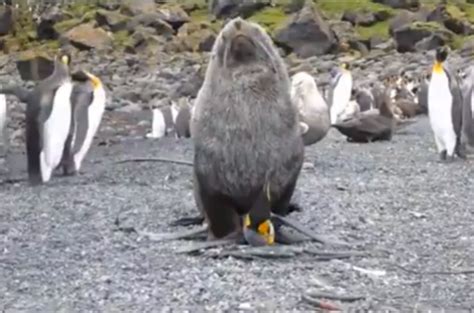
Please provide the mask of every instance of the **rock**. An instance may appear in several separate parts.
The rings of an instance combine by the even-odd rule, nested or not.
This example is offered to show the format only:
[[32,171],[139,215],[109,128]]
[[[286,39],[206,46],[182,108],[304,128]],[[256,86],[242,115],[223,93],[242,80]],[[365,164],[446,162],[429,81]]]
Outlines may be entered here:
[[128,113],[138,112],[142,110],[142,108],[138,103],[125,101],[129,103],[120,108],[115,110],[115,111],[119,112],[123,112]]
[[398,29],[414,22],[426,22],[428,17],[424,15],[419,13],[415,13],[405,10],[400,11],[395,17],[393,17],[389,23],[389,33],[392,37],[394,32],[394,31]]
[[448,5],[440,3],[428,16],[427,20],[437,22],[444,25],[447,29],[457,34],[466,35],[470,35],[474,33],[473,26],[469,22],[465,21],[465,13],[460,10],[457,6],[452,5]]
[[350,22],[353,25],[367,26],[371,26],[377,22],[378,21],[373,12],[368,11],[364,10],[356,11],[348,10],[350,11],[345,11],[342,17],[342,20]]
[[189,16],[184,10],[181,6],[173,5],[167,5],[169,6],[164,6],[159,8],[157,12],[161,19],[167,23],[172,26],[175,31],[179,29],[182,25],[190,21],[190,17]]
[[217,18],[230,18],[234,17],[239,16],[246,18],[252,15],[257,11],[271,4],[271,0],[209,0],[209,12]]
[[275,35],[275,42],[295,52],[298,57],[305,58],[315,55],[320,55],[325,54],[334,49],[337,44],[337,41],[335,35],[328,25],[323,19],[317,8],[309,2],[299,12],[295,14],[290,23],[277,31]]
[[165,49],[169,52],[182,52],[186,51],[195,52],[207,52],[211,51],[213,45],[216,38],[216,34],[214,30],[210,27],[208,23],[205,22],[193,23],[186,24],[180,28],[176,37],[174,38],[172,43]]
[[119,0],[114,0],[116,1],[108,1],[104,3],[105,2],[98,2],[98,7],[106,10],[113,11],[117,10],[121,7],[120,6]]
[[188,77],[183,83],[179,84],[177,88],[172,92],[172,98],[176,98],[187,97],[196,98],[197,94],[203,83],[205,74],[206,68],[205,66],[200,66],[196,72]]
[[100,8],[96,13],[95,18],[97,22],[98,26],[104,27],[105,25],[110,31],[115,32],[120,31],[126,29],[127,24],[130,18],[121,14],[117,11],[107,11]]
[[162,36],[166,38],[172,38],[174,34],[174,30],[171,25],[162,20],[158,13],[146,13],[133,17],[127,25],[127,29],[132,32],[140,25],[149,28],[154,29],[156,35]]
[[126,3],[121,4],[120,13],[131,16],[135,16],[137,15],[156,12],[156,8],[157,8],[155,3],[154,0],[128,0],[126,1],[121,1]]
[[460,52],[461,56],[466,57],[473,56],[474,54],[474,37],[470,37],[465,40],[461,48],[460,47]]
[[62,11],[58,6],[52,6],[45,11],[40,17],[39,22],[36,28],[37,38],[41,40],[54,40],[58,39],[59,35],[60,35],[55,27],[55,24],[63,21],[71,17],[71,16]]
[[371,2],[378,3],[389,6],[396,9],[414,9],[419,8],[420,4],[420,0],[372,0],[373,1]]
[[394,31],[394,38],[396,42],[396,47],[399,52],[406,52],[410,51],[423,50],[427,48],[431,49],[439,45],[443,45],[451,41],[453,37],[453,34],[435,22],[417,22],[404,26]]
[[27,81],[36,81],[41,80],[51,75],[54,68],[54,64],[51,58],[44,54],[38,53],[34,51],[26,51],[21,53],[20,53],[16,62],[16,66],[22,80]]
[[14,30],[14,22],[13,11],[11,7],[12,6],[6,5],[0,8],[0,36],[2,36],[6,35],[10,33]]
[[163,46],[164,42],[163,38],[155,35],[155,31],[153,28],[138,26],[131,38],[132,43],[126,46],[125,52],[134,54],[139,53],[152,52],[160,50],[160,46]]
[[63,35],[63,38],[79,49],[83,50],[88,49],[103,49],[109,47],[112,43],[112,39],[103,29],[99,28],[95,28],[93,23],[85,23],[87,24],[82,24],[75,27],[70,30]]

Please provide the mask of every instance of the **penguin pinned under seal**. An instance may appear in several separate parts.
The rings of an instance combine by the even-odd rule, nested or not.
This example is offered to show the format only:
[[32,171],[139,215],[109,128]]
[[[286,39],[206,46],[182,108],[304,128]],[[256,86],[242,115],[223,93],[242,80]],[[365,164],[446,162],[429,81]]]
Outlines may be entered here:
[[39,83],[28,96],[26,110],[26,142],[28,175],[30,183],[34,185],[44,183],[49,181],[54,170],[60,163],[71,123],[71,96],[73,85],[69,71],[69,66],[71,58],[69,54],[62,54],[60,57],[56,56],[54,62],[54,69],[51,75]]
[[455,154],[462,158],[466,158],[461,142],[463,100],[458,80],[443,64],[447,58],[448,54],[448,50],[445,46],[436,49],[435,61],[432,67],[432,73],[428,88],[428,98],[429,118],[440,160],[444,161],[448,159],[453,160]]
[[331,88],[329,97],[330,103],[330,112],[331,124],[335,124],[339,121],[339,117],[345,110],[351,98],[353,81],[351,72],[350,71],[350,67],[348,63],[345,62],[341,64],[340,72],[338,72],[333,80]]
[[89,150],[94,137],[99,127],[105,108],[106,96],[106,92],[100,79],[94,75],[84,70],[74,74],[74,77],[76,81],[71,96],[72,112],[71,116],[72,120],[64,150],[62,162],[64,175],[75,175],[80,169],[84,158]]

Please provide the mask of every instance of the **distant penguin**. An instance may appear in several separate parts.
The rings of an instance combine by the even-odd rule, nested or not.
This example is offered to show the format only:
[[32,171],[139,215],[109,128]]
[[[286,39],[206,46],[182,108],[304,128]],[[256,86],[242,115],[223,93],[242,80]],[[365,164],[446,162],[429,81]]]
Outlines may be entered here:
[[63,171],[65,175],[72,175],[77,173],[80,169],[85,156],[89,150],[95,135],[100,125],[105,108],[106,94],[104,87],[100,79],[94,75],[84,70],[76,74],[78,80],[74,85],[71,96],[72,113],[70,118],[72,118],[68,137],[66,141],[63,157]]
[[428,75],[423,75],[423,76],[420,81],[418,88],[417,95],[417,102],[420,109],[420,113],[424,114],[428,114],[428,87],[430,76]]
[[174,126],[175,130],[175,134],[177,138],[189,138],[191,135],[190,131],[191,109],[188,99],[182,98],[176,103],[172,104],[174,110],[177,110]]
[[152,109],[152,131],[145,136],[148,138],[161,138],[174,131],[175,126],[175,120],[178,114],[177,110],[174,106],[168,105],[164,107]]
[[302,126],[302,135],[305,145],[311,145],[319,141],[325,137],[330,127],[330,118],[328,105],[318,90],[317,85],[313,77],[309,74],[305,72],[299,72],[291,77],[291,100],[298,108],[301,120],[300,123]]
[[375,101],[373,96],[371,92],[368,88],[360,88],[362,89],[356,91],[355,96],[355,100],[359,106],[361,112],[367,111],[375,108]]
[[40,82],[29,95],[27,103],[26,114],[26,145],[28,164],[28,170],[29,180],[31,184],[35,185],[49,181],[53,171],[61,162],[64,147],[68,134],[71,122],[71,95],[73,86],[69,71],[70,55],[64,53],[60,58],[56,57],[54,61],[54,69],[52,74],[47,78]]
[[0,146],[1,144],[0,157],[6,156],[9,144],[9,140],[7,132],[7,114],[8,116],[7,107],[6,97],[4,94],[0,94]]
[[330,99],[330,112],[331,124],[336,123],[339,119],[339,115],[344,112],[350,100],[352,91],[353,82],[352,75],[350,71],[348,63],[342,63],[340,70],[336,75],[332,83],[329,99]]
[[462,113],[463,105],[462,100],[462,96],[457,78],[444,67],[443,63],[447,58],[449,50],[445,47],[436,48],[435,62],[432,68],[432,73],[428,88],[428,96],[429,118],[440,159],[444,161],[448,158],[453,160],[455,152],[460,158],[465,158],[465,154],[461,145]]

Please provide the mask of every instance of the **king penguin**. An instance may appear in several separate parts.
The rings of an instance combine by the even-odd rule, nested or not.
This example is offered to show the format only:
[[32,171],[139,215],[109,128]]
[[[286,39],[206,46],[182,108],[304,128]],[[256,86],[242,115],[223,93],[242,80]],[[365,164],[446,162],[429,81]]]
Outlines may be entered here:
[[428,96],[429,120],[434,136],[436,146],[439,154],[440,160],[445,161],[449,156],[449,160],[453,160],[455,152],[461,158],[466,158],[461,142],[462,119],[463,101],[458,79],[444,66],[443,62],[447,59],[448,51],[447,47],[440,47],[436,49],[435,59],[428,88]]
[[330,112],[331,124],[335,124],[339,120],[339,116],[344,112],[351,98],[353,81],[351,72],[349,64],[344,62],[341,65],[340,71],[336,75],[332,82],[332,84],[329,97],[330,101]]
[[73,86],[69,72],[70,54],[62,54],[60,57],[56,56],[54,62],[54,69],[52,74],[37,85],[29,96],[26,109],[26,138],[27,162],[29,180],[31,184],[35,185],[47,182],[50,180],[53,170],[60,164],[64,147],[68,134],[71,122],[71,101],[70,99]]
[[105,108],[106,98],[106,92],[100,79],[87,71],[83,70],[76,74],[77,81],[74,85],[71,96],[72,113],[71,116],[72,121],[70,127],[68,137],[65,146],[63,156],[63,171],[65,175],[74,175],[80,170],[83,161],[92,143],[93,139],[99,128]]

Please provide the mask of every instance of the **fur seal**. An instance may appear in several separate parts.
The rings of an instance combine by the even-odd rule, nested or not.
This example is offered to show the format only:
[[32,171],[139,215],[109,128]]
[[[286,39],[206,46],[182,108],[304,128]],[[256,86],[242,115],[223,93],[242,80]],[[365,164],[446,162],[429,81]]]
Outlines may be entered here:
[[[203,85],[198,93],[191,122],[191,130],[194,146],[194,192],[196,203],[208,223],[208,239],[234,238],[238,237],[253,238],[249,244],[260,245],[252,236],[247,236],[250,229],[261,238],[266,245],[278,240],[278,225],[273,225],[270,219],[270,212],[285,216],[290,210],[290,201],[302,166],[304,155],[304,146],[300,131],[298,111],[291,101],[290,90],[290,80],[283,61],[269,36],[263,28],[257,24],[237,17],[228,21],[219,33],[213,46]],[[268,206],[255,205],[260,199],[265,188],[266,201],[270,201]]]
[[391,98],[392,92],[392,88],[387,86],[385,90],[385,101],[381,104],[380,108],[359,113],[348,119],[332,125],[335,128],[344,135],[347,136],[347,140],[353,142],[371,142],[381,140],[391,140],[394,128],[396,124],[392,110],[392,102]]
[[298,72],[291,77],[291,95],[292,101],[298,108],[300,115],[301,123],[303,131],[303,140],[305,145],[311,145],[323,139],[330,128],[330,118],[328,105],[319,92],[317,85],[313,77],[309,74],[305,72]]
[[461,158],[466,158],[461,142],[462,118],[463,104],[462,95],[458,79],[443,64],[448,55],[448,50],[445,46],[436,49],[435,61],[432,67],[432,74],[428,89],[428,96],[429,118],[440,160],[445,161],[449,157],[450,161],[454,159],[454,154],[456,154]]
[[83,70],[72,76],[77,80],[74,84],[70,99],[72,107],[71,123],[67,139],[65,145],[62,160],[63,173],[66,175],[74,175],[80,170],[84,158],[89,150],[95,135],[99,127],[105,108],[106,96],[106,92],[100,79],[94,75],[84,70]]

